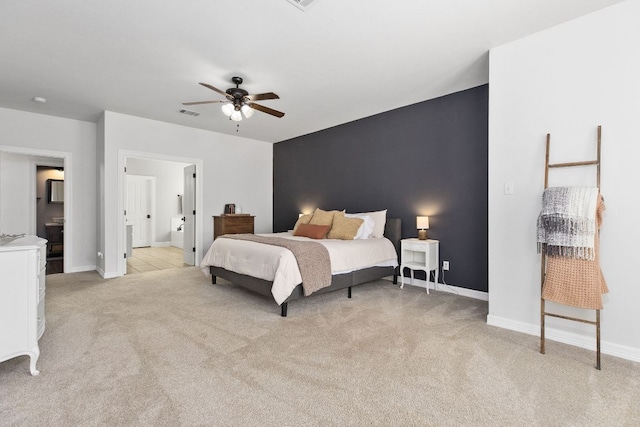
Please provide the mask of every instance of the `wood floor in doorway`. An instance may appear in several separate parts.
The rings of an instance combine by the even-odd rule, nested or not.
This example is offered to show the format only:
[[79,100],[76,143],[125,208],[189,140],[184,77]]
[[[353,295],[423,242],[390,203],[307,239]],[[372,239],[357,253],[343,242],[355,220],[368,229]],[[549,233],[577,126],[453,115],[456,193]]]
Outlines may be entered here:
[[127,274],[134,274],[152,271],[188,267],[188,265],[183,263],[183,250],[176,247],[169,246],[167,247],[152,247],[134,248],[132,256],[127,261]]

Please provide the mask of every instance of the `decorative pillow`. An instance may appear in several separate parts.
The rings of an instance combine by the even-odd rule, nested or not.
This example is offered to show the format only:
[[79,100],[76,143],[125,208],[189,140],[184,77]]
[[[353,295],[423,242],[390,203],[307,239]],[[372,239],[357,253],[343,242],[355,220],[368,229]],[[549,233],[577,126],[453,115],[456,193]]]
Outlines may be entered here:
[[358,218],[363,219],[363,222],[359,228],[354,238],[356,240],[362,239],[366,239],[370,238],[373,232],[374,227],[375,223],[371,216],[362,214],[345,214],[345,217],[350,218]]
[[300,216],[294,226],[293,230],[295,234],[295,232],[300,224],[308,224],[312,217],[312,214],[305,214],[301,216]]
[[328,232],[331,226],[325,225],[300,224],[294,232],[294,236],[299,236],[306,237],[314,239],[324,239]]
[[360,218],[346,218],[344,213],[340,212],[334,215],[332,227],[327,236],[328,239],[353,240],[364,220]]
[[316,225],[326,225],[330,227],[332,226],[334,216],[338,211],[335,210],[331,211],[325,211],[321,209],[316,208],[310,221],[309,220],[309,224]]
[[370,238],[382,238],[384,235],[384,231],[386,223],[386,216],[387,210],[376,211],[372,212],[358,213],[358,215],[369,215],[373,219],[374,223],[374,227],[373,232]]

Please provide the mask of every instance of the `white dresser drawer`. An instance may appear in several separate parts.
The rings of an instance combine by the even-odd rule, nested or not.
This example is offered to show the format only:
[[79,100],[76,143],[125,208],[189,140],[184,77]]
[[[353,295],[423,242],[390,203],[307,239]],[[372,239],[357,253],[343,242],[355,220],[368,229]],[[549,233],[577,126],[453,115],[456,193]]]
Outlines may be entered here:
[[428,245],[424,243],[412,242],[404,242],[403,240],[402,245],[402,249],[406,250],[415,251],[427,252],[428,250]]

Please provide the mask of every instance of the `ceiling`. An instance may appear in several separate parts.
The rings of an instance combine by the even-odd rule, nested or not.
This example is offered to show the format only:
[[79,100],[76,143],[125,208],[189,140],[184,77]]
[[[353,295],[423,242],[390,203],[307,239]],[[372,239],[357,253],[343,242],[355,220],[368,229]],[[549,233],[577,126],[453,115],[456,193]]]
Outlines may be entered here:
[[[422,101],[488,83],[488,49],[622,1],[618,0],[377,0],[317,0],[304,12],[286,0],[55,0],[1,0],[0,5],[0,106],[93,122],[105,110],[270,142],[277,142]],[[281,99],[262,101],[258,103],[286,113],[281,119],[259,112],[239,123],[230,121],[216,104],[187,107],[202,114],[193,117],[178,113],[182,102],[223,99],[221,95],[197,84],[202,81],[224,90],[232,86],[231,76],[241,76],[249,93],[277,92]],[[34,96],[47,98],[46,105],[33,102]]]

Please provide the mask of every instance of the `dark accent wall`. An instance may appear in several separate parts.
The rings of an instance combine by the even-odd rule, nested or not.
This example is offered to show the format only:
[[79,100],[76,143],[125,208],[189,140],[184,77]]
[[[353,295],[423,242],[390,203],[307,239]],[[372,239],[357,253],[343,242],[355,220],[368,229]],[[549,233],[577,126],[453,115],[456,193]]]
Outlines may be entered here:
[[416,215],[429,215],[430,221],[429,238],[440,240],[440,260],[449,260],[450,268],[444,278],[448,284],[488,292],[488,84],[477,87],[274,144],[274,196],[273,232],[291,230],[300,212],[309,213],[316,207],[358,212],[388,209],[387,216],[402,218],[402,238],[417,237]]

